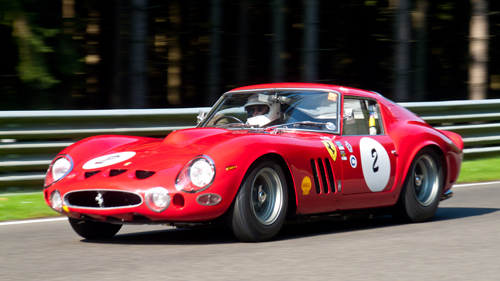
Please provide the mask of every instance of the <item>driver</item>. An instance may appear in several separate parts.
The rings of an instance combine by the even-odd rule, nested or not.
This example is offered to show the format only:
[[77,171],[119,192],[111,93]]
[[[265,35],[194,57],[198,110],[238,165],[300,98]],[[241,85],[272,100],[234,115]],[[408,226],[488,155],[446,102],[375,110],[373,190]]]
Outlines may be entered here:
[[252,125],[256,125],[260,127],[267,125],[275,125],[279,123],[280,117],[280,103],[267,102],[259,101],[258,94],[255,94],[250,97],[245,105],[245,109],[248,115],[247,124]]

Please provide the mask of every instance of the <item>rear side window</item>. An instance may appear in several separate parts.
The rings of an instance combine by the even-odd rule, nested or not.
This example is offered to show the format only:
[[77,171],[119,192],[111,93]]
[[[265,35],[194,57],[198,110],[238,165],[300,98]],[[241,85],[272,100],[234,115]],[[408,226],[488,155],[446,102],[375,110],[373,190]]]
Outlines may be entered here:
[[343,135],[379,135],[384,134],[382,121],[380,117],[379,105],[375,100],[367,99],[344,97],[344,114],[342,132]]

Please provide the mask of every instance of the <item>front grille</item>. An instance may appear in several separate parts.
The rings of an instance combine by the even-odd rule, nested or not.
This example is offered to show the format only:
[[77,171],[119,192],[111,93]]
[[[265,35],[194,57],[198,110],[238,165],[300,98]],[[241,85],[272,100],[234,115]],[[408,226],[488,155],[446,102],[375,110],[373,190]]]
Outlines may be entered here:
[[142,197],[137,193],[125,191],[107,190],[86,190],[84,191],[75,191],[67,193],[64,197],[65,204],[69,207],[83,208],[100,209],[125,208],[135,207],[142,204]]

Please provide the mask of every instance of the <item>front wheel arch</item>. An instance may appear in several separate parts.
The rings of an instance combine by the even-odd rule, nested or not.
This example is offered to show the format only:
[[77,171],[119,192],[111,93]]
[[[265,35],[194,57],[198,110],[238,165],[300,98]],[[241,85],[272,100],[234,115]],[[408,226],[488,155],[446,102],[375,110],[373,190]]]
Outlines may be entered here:
[[295,183],[292,176],[291,171],[287,163],[283,157],[279,154],[271,153],[272,154],[267,154],[260,157],[253,162],[255,163],[263,159],[271,159],[277,162],[281,167],[285,175],[286,179],[287,186],[288,192],[288,201],[287,218],[294,216],[296,214],[297,206],[297,195],[295,187]]
[[[286,177],[286,170],[276,160],[271,157],[261,157],[254,162],[248,169],[242,181],[237,194],[232,204],[227,213],[227,221],[230,228],[236,237],[242,241],[249,242],[257,242],[272,239],[279,231],[287,215],[289,196],[289,182]],[[262,190],[264,197],[260,196]]]

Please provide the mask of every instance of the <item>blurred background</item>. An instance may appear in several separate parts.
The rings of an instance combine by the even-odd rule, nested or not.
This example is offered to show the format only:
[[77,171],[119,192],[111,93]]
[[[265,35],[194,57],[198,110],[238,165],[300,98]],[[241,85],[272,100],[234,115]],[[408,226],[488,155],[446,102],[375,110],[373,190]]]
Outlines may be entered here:
[[223,92],[239,86],[271,82],[315,82],[350,86],[376,91],[397,102],[500,98],[500,1],[492,0],[212,0],[0,0],[0,110],[106,109],[127,108],[165,108],[211,106]]

